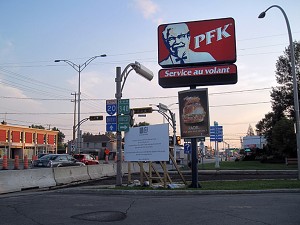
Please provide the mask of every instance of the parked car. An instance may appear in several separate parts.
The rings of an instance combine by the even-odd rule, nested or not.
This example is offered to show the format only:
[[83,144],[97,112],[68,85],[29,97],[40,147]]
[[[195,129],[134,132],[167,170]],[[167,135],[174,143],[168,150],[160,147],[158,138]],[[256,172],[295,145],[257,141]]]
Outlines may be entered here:
[[95,159],[94,158],[94,157],[89,154],[76,154],[75,153],[74,158],[77,160],[85,164],[86,165],[94,165],[99,164],[99,161]]
[[49,153],[39,153],[38,155],[38,159],[48,154]]
[[85,164],[76,160],[75,158],[70,155],[66,154],[47,154],[36,160],[33,160],[32,163],[32,167],[56,167],[75,166],[85,166]]

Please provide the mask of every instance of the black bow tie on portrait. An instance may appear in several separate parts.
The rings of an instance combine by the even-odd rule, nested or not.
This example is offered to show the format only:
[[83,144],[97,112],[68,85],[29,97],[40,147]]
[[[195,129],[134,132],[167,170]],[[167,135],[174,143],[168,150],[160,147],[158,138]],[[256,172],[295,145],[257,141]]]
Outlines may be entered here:
[[178,62],[180,61],[180,64],[184,64],[184,60],[188,59],[187,58],[187,56],[183,56],[182,58],[177,58],[175,59],[177,63]]

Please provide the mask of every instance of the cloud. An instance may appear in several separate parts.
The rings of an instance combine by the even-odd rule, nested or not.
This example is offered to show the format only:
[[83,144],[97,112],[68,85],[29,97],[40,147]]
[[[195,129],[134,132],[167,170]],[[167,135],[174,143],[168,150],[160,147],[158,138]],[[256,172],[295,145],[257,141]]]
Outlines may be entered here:
[[142,12],[143,16],[147,19],[151,18],[154,14],[156,14],[159,9],[158,5],[153,2],[154,1],[148,0],[134,0],[135,3],[138,10]]
[[6,60],[7,60],[8,57],[10,53],[14,50],[14,46],[13,42],[9,40],[3,40],[5,39],[1,38],[1,34],[0,37],[0,58],[2,58]]
[[[16,88],[1,84],[1,79],[0,81],[0,97],[1,95],[0,102],[1,106],[2,104],[2,109],[6,111],[7,110],[10,112],[21,112],[20,108],[21,109],[25,111],[27,109],[30,111],[38,110],[41,105],[36,101],[31,99],[23,99],[22,101],[22,98],[29,98],[22,91]],[[31,105],[30,106],[30,107],[27,106]]]

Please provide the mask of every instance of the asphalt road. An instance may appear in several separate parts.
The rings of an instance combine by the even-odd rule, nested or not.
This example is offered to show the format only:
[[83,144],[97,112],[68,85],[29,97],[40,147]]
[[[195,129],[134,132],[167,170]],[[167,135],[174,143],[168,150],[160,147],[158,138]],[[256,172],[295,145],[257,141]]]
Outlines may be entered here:
[[242,224],[253,225],[295,225],[299,224],[300,218],[300,193],[265,193],[237,194],[231,193],[223,194],[211,192],[210,194],[204,194],[200,192],[188,193],[179,193],[168,190],[169,195],[165,195],[164,192],[159,193],[155,192],[110,193],[99,190],[85,189],[76,187],[51,191],[35,192],[28,192],[0,195],[0,225],[70,225],[68,224],[76,225],[110,225],[114,224],[125,225],[193,225],[199,224],[212,225],[238,225]]

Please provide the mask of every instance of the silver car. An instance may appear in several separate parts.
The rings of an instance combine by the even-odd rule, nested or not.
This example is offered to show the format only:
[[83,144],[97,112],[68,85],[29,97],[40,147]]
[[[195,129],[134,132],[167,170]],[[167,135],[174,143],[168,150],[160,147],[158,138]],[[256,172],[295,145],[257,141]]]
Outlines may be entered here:
[[48,154],[43,156],[37,160],[32,161],[32,167],[56,167],[75,166],[85,166],[85,164],[76,160],[75,158],[70,155],[66,154]]

